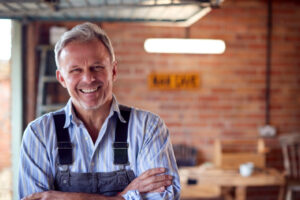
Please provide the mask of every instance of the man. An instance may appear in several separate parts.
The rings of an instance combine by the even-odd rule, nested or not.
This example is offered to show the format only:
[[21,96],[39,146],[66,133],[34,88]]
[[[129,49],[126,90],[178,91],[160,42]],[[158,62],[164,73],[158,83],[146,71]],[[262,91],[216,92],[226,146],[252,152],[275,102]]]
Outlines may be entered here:
[[57,43],[55,47],[55,56],[57,67],[56,76],[61,85],[66,88],[71,98],[63,109],[42,116],[29,124],[24,133],[21,150],[21,164],[19,172],[19,196],[25,200],[70,199],[75,200],[86,199],[179,199],[180,186],[177,168],[167,128],[161,119],[152,113],[119,105],[112,92],[113,84],[117,77],[117,64],[110,40],[101,28],[92,23],[84,23],[65,33]]

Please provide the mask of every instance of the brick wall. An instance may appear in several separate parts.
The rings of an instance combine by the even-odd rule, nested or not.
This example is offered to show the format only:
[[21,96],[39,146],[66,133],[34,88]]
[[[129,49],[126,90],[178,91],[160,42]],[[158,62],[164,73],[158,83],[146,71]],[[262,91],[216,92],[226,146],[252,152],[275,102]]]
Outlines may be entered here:
[[[267,45],[267,1],[257,0],[226,0],[221,9],[214,10],[187,30],[183,28],[146,26],[135,24],[104,23],[103,27],[112,38],[119,64],[119,78],[115,86],[115,92],[120,102],[129,104],[158,113],[165,121],[169,128],[173,143],[184,143],[195,146],[201,151],[201,160],[212,160],[213,150],[213,142],[215,138],[227,139],[232,138],[258,138],[258,127],[265,124],[266,57]],[[270,124],[276,127],[279,135],[289,132],[300,130],[300,1],[280,1],[273,1],[273,21],[271,69],[271,97]],[[223,39],[227,44],[226,52],[222,55],[177,55],[147,54],[143,48],[143,42],[148,37],[185,37],[188,30],[190,38],[210,38]],[[198,72],[201,78],[201,87],[195,91],[156,91],[148,89],[146,76],[152,72],[181,72],[188,71]],[[270,150],[267,156],[267,166],[282,169],[281,150],[276,137],[265,140]],[[248,199],[277,199],[278,188],[274,187],[248,189]]]
[[[189,38],[208,38],[223,39],[227,44],[226,52],[221,55],[201,55],[149,54],[144,51],[143,46],[144,40],[149,37],[185,37],[187,32],[186,28],[148,26],[129,23],[106,23],[102,25],[113,41],[119,66],[119,77],[115,87],[115,92],[120,102],[132,105],[158,113],[165,121],[169,128],[174,143],[185,143],[196,146],[202,153],[202,160],[212,160],[213,144],[214,138],[258,138],[258,127],[265,124],[266,57],[267,37],[267,1],[259,0],[226,0],[221,9],[216,9],[190,27],[189,31]],[[296,1],[278,1],[273,1],[273,16],[271,90],[271,104],[270,121],[277,129],[279,135],[291,131],[299,131],[300,127],[300,14],[300,3]],[[199,73],[201,80],[201,87],[195,91],[163,91],[149,90],[147,83],[147,75],[152,72],[183,72],[190,71]],[[282,169],[279,145],[276,138],[266,140],[271,151],[268,155],[268,165]]]

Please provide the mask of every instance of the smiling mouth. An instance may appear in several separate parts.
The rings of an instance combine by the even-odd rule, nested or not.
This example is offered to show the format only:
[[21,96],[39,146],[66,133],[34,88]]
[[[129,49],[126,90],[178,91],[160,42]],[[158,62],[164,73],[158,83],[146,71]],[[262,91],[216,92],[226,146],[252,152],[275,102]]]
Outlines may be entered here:
[[101,87],[99,86],[100,87],[91,88],[83,89],[79,89],[81,92],[87,94],[95,92]]

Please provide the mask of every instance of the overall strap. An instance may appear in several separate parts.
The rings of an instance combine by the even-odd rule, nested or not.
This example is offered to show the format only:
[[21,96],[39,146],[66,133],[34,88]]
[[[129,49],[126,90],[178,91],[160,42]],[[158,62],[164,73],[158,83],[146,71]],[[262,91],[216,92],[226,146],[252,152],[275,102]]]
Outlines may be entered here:
[[57,142],[58,151],[59,163],[61,165],[68,165],[72,164],[73,160],[72,151],[72,145],[70,141],[70,138],[69,133],[67,128],[64,128],[65,120],[65,113],[61,114],[57,114],[53,115],[54,119],[56,132]]
[[115,142],[113,143],[114,155],[114,164],[117,165],[125,165],[129,164],[128,159],[128,145],[127,141],[128,129],[128,124],[131,111],[131,108],[121,105],[119,105],[119,108],[122,116],[126,122],[125,123],[120,121],[120,120],[117,116],[117,122],[115,136]]

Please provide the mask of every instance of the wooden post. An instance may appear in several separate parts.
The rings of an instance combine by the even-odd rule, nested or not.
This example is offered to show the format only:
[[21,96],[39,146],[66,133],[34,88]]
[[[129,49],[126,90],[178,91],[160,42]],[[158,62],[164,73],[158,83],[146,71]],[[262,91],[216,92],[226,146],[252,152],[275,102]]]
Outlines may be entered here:
[[221,149],[221,141],[218,139],[216,139],[214,143],[214,162],[215,166],[220,167],[221,167],[221,152],[222,154]]
[[246,191],[246,187],[244,186],[237,186],[235,190],[235,196],[236,194],[235,199],[238,200],[246,200],[246,194],[247,196]]
[[26,64],[26,70],[25,75],[26,75],[25,79],[26,83],[26,100],[25,104],[26,110],[26,118],[27,124],[35,118],[36,98],[37,84],[37,77],[36,73],[37,69],[36,56],[36,46],[38,42],[38,39],[39,35],[37,31],[38,28],[36,23],[34,22],[30,22],[27,26],[27,31],[26,56],[27,61]]

